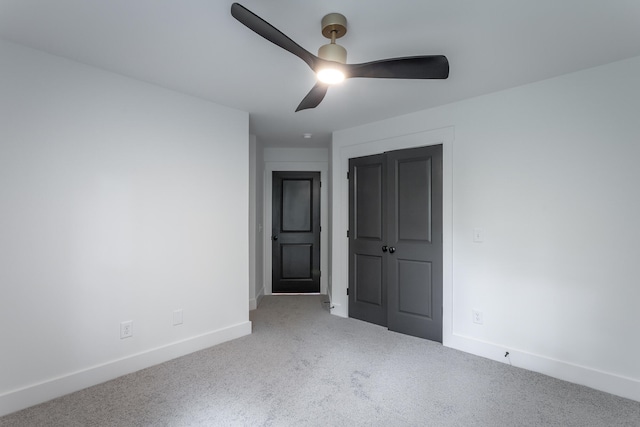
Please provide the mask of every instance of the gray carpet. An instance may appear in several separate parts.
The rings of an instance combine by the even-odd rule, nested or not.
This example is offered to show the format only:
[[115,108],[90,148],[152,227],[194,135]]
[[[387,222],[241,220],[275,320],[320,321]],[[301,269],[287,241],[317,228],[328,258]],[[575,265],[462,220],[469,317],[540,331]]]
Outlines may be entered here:
[[1,426],[431,426],[640,426],[640,403],[449,349],[435,343],[391,332],[378,326],[355,320],[331,316],[323,305],[324,296],[270,296],[263,299],[258,310],[252,311],[254,334],[107,382],[1,418]]

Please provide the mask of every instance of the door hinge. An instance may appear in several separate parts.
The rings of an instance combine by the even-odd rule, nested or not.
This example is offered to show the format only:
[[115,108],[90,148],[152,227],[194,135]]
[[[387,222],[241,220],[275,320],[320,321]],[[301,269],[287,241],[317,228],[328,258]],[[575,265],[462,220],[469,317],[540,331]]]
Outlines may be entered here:
[[346,291],[347,295],[349,295],[349,288],[347,288]]
[[349,235],[349,230],[348,229],[346,234],[348,239]]
[[347,180],[349,180],[349,172],[347,172]]

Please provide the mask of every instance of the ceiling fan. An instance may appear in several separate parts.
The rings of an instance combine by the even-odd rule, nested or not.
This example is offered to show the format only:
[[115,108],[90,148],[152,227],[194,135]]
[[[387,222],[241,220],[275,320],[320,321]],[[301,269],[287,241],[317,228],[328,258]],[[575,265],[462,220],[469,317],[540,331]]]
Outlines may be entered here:
[[317,56],[307,51],[269,23],[238,3],[233,3],[231,7],[231,15],[244,25],[259,35],[300,58],[317,74],[318,81],[298,106],[296,111],[314,108],[323,100],[330,85],[348,78],[358,77],[408,79],[447,79],[449,72],[449,64],[447,58],[442,55],[430,55],[394,58],[356,64],[346,64],[346,49],[334,42],[347,33],[346,18],[338,13],[332,13],[325,16],[322,20],[322,34],[331,40],[330,44],[323,45],[320,49]]

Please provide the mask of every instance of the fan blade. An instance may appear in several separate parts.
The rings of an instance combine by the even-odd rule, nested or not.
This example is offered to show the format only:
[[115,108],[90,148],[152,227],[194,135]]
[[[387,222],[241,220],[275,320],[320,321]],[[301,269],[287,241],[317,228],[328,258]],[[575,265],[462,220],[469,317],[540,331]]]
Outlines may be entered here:
[[324,98],[326,94],[328,89],[328,85],[318,82],[314,86],[301,102],[295,111],[297,112],[302,110],[314,108],[319,105]]
[[310,68],[314,69],[318,62],[319,58],[309,52],[300,46],[283,33],[261,18],[238,3],[233,3],[231,7],[231,12],[232,16],[244,25],[259,35],[270,41],[276,45],[301,58]]
[[388,59],[358,64],[350,64],[346,66],[346,77],[386,78],[407,79],[447,79],[449,72],[449,64],[447,58],[441,55],[431,55],[427,56],[419,56]]

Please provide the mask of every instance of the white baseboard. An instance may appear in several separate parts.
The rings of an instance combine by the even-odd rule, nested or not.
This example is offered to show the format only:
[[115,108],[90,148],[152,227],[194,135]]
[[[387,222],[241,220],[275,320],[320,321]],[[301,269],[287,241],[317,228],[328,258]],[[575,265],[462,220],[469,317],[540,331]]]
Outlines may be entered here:
[[339,317],[346,318],[348,317],[345,311],[341,305],[341,304],[331,302],[331,308],[330,310],[332,315],[335,315]]
[[[578,384],[640,402],[640,381],[632,378],[625,377],[562,361],[506,347],[464,336],[454,334],[443,341],[445,346],[490,359],[504,363],[511,363],[513,366],[544,374],[552,377]],[[506,352],[510,352],[508,358],[504,357]]]
[[261,301],[264,296],[264,287],[259,293],[257,296],[257,302],[256,306],[260,306],[259,305]]
[[262,287],[254,299],[250,299],[249,303],[250,307],[250,310],[256,310],[259,305],[261,300],[264,296],[264,287]]
[[5,393],[0,395],[0,416],[5,415],[103,382],[179,357],[234,339],[251,334],[251,322],[247,321],[242,323],[224,328],[129,356],[100,365],[95,366],[66,375]]

